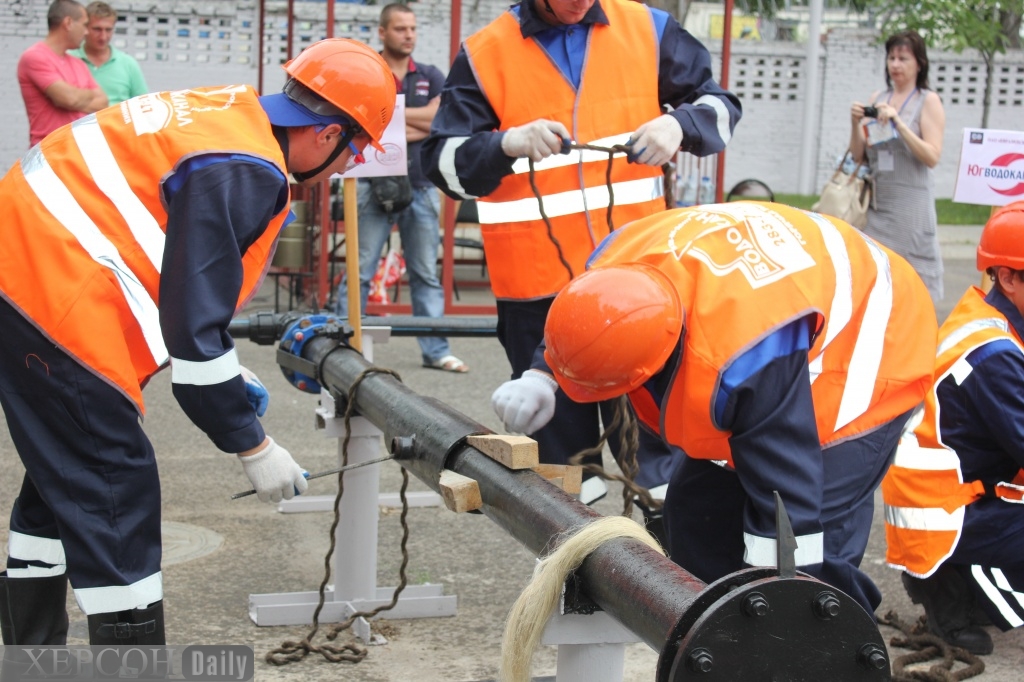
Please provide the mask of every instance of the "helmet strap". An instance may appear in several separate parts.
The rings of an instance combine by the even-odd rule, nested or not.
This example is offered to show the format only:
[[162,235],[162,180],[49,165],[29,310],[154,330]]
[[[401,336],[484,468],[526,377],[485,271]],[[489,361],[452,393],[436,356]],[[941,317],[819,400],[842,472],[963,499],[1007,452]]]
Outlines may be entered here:
[[306,171],[292,171],[291,174],[297,182],[301,183],[317,175],[322,172],[332,164],[348,146],[358,133],[359,129],[355,126],[350,126],[343,134],[339,136],[338,144],[325,161],[319,166],[314,169]]

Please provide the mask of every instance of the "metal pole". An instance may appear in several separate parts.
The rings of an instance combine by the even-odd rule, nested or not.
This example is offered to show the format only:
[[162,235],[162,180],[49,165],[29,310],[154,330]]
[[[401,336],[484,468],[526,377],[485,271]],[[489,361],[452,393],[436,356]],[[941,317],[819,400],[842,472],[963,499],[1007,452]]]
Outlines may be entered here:
[[[722,56],[720,83],[723,89],[728,89],[731,59],[731,38],[732,16],[734,8],[734,0],[725,0],[723,21]],[[716,178],[715,201],[719,203],[723,202],[724,190],[726,153],[724,149],[718,155],[716,167]]]
[[[497,318],[493,316],[476,316],[468,317],[448,316],[441,318],[435,318],[396,315],[384,317],[363,317],[360,326],[369,327],[388,327],[391,336],[478,337],[496,337]],[[267,311],[233,319],[227,331],[235,338],[246,338],[261,345],[273,345],[280,341],[281,331],[298,318],[298,313],[275,313]]]
[[816,157],[816,139],[818,131],[817,115],[819,95],[820,49],[821,23],[823,11],[823,0],[810,0],[810,18],[807,39],[803,120],[801,144],[799,179],[799,192],[804,195],[815,193]]

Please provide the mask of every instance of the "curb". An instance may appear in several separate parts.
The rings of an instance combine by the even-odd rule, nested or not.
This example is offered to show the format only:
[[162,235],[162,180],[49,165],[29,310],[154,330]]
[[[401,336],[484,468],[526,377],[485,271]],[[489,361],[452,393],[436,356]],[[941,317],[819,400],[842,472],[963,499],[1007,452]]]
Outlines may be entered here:
[[974,260],[977,246],[983,226],[979,225],[937,225],[938,235],[943,259],[957,259]]

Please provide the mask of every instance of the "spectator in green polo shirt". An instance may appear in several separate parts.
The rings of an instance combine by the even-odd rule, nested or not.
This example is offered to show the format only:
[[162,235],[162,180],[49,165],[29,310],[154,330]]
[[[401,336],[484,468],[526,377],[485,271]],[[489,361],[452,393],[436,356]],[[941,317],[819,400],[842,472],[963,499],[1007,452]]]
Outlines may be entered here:
[[68,53],[83,60],[89,68],[94,78],[109,98],[109,105],[115,105],[125,100],[148,92],[148,88],[138,62],[130,55],[113,47],[110,43],[118,14],[106,2],[91,2],[86,8],[88,19],[88,31],[81,47]]

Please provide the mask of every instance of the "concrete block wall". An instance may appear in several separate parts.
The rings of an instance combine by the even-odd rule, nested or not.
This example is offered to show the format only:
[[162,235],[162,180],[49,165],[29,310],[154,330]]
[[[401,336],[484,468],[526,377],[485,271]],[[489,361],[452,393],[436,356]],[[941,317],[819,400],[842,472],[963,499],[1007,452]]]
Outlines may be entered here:
[[[884,46],[876,43],[877,32],[861,29],[845,29],[832,32],[825,41],[826,63],[821,108],[818,152],[816,156],[818,172],[816,187],[822,186],[834,169],[835,160],[847,147],[850,131],[849,109],[854,100],[866,102],[875,91],[884,90]],[[929,85],[940,95],[947,118],[941,161],[933,171],[937,197],[952,197],[963,128],[981,126],[985,68],[981,56],[974,50],[965,50],[962,54],[929,50]],[[995,80],[989,120],[989,129],[1024,130],[1024,52],[1016,51],[997,56]],[[752,123],[745,117],[742,125]]]
[[[210,85],[243,83],[258,86],[259,77],[258,46],[259,0],[146,0],[139,2],[108,0],[119,13],[113,44],[138,59],[151,90],[158,91]],[[0,78],[0,115],[5,121],[5,135],[0,136],[0,172],[6,172],[27,149],[28,124],[16,76],[17,59],[23,51],[46,35],[46,12],[51,0],[6,0],[0,4],[0,53],[7,68]],[[415,58],[433,64],[447,72],[449,62],[450,0],[422,0],[411,4],[418,16],[419,38]],[[274,0],[265,3],[263,67],[263,92],[279,91],[285,77],[280,65],[287,59],[287,2]],[[379,46],[376,28],[381,7],[336,2],[334,36],[360,39],[375,47]],[[322,2],[296,2],[293,29],[293,54],[326,35],[326,5]],[[464,8],[461,21],[463,37],[484,26],[509,5],[504,0],[481,0]]]
[[[233,83],[258,84],[258,44],[259,0],[148,1],[110,0],[120,14],[114,44],[138,58],[152,91]],[[726,191],[738,181],[752,177],[765,181],[775,192],[797,192],[804,96],[805,47],[796,43],[738,41],[733,44],[729,84],[741,99],[745,114],[729,146],[726,165]],[[884,85],[884,55],[873,30],[833,29],[825,38],[822,53],[819,116],[815,160],[818,188],[824,183],[849,140],[849,105],[855,99],[864,100]],[[6,122],[4,136],[0,137],[0,171],[4,172],[27,150],[28,126],[14,70],[18,55],[45,35],[47,0],[8,0],[0,4],[0,53],[8,66],[0,81],[0,114]],[[943,157],[935,172],[937,196],[952,196],[962,127],[980,127],[984,68],[979,55],[969,50],[961,55],[931,51],[932,84],[944,101],[947,123]],[[999,57],[990,128],[1020,129],[1024,95],[1024,53],[1018,52]],[[419,36],[415,58],[448,71],[450,37],[450,0],[421,0],[412,4],[418,16]],[[282,0],[267,1],[264,21],[263,92],[278,91],[285,76],[279,65],[286,59],[287,3]],[[376,25],[380,7],[336,2],[334,35],[357,38],[377,47]],[[295,2],[293,53],[326,35],[326,8],[324,2]],[[482,0],[462,6],[461,38],[481,28],[507,8],[509,0]],[[720,68],[721,42],[708,40],[717,77]]]

